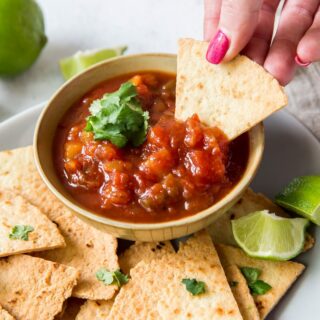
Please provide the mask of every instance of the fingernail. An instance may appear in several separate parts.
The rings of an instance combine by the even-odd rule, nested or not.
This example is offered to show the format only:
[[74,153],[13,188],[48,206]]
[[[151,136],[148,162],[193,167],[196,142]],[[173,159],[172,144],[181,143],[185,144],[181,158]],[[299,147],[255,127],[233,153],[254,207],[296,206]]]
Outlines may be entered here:
[[300,59],[298,55],[295,56],[295,61],[298,65],[302,67],[306,67],[310,65],[310,62],[304,62]]
[[226,35],[220,30],[216,33],[216,34],[211,40],[209,44],[206,56],[207,61],[213,64],[219,64],[223,59],[227,52],[229,48],[229,41]]

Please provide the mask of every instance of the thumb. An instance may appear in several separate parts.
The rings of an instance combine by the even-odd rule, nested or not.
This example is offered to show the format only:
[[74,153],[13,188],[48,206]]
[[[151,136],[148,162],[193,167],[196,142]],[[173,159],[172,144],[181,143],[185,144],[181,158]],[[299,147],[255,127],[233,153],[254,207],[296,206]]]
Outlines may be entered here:
[[207,53],[207,60],[212,63],[217,64],[222,61],[228,61],[232,59],[244,48],[251,38],[258,23],[260,9],[262,4],[262,0],[223,0],[222,3],[217,34],[211,39]]

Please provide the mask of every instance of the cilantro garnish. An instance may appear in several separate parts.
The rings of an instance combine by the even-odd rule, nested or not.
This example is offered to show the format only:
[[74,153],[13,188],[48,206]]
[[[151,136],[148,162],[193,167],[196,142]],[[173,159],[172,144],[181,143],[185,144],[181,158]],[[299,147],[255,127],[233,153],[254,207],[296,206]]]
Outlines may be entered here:
[[186,278],[182,280],[182,283],[185,284],[187,291],[188,291],[193,295],[197,295],[201,294],[205,292],[205,283],[201,281],[197,281],[196,279],[190,279]]
[[120,287],[128,282],[128,276],[124,274],[119,270],[113,271],[109,271],[104,268],[102,268],[96,272],[96,278],[100,281],[102,282],[106,285],[116,285],[119,287]]
[[93,132],[95,140],[108,140],[119,148],[123,147],[129,142],[134,146],[139,146],[145,141],[148,127],[149,112],[143,110],[140,103],[137,98],[137,93],[136,88],[130,81],[122,84],[118,91],[106,94],[100,99],[94,101],[89,108],[91,114],[87,119],[86,131]]
[[27,241],[29,238],[29,233],[35,230],[34,229],[32,226],[28,225],[15,225],[12,229],[11,233],[9,234],[9,238],[11,239],[15,239]]
[[249,288],[251,293],[254,294],[258,295],[262,295],[269,291],[272,287],[267,283],[262,280],[258,280],[261,274],[261,270],[256,268],[246,267],[245,267],[240,268],[240,269],[247,282]]

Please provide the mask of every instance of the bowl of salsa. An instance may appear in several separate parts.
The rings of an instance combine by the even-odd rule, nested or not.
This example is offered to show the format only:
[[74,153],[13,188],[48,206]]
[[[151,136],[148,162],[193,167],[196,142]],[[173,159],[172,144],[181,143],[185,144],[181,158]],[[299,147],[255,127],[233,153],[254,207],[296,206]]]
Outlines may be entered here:
[[201,124],[196,112],[185,121],[175,120],[176,56],[164,54],[142,54],[116,58],[95,66],[69,81],[54,95],[40,116],[34,138],[35,159],[40,174],[52,192],[81,218],[99,228],[125,239],[145,241],[159,241],[183,236],[204,228],[229,209],[240,197],[254,176],[262,157],[264,142],[263,126],[260,124],[230,142],[221,129]]

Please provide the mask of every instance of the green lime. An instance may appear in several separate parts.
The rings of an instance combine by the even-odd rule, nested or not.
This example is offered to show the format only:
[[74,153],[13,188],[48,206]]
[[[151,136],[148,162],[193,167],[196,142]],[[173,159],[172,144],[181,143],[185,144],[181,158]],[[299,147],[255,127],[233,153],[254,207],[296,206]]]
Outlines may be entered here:
[[291,211],[303,216],[318,225],[320,225],[320,176],[303,176],[293,180],[280,194],[276,196],[276,203],[285,208]]
[[260,258],[274,260],[288,260],[296,256],[302,251],[305,240],[305,230],[309,223],[305,218],[283,218],[270,213],[266,210],[262,211],[258,211],[232,221],[232,229],[234,237],[239,246],[250,256]]
[[123,54],[127,48],[125,45],[121,47],[117,47],[115,48],[85,51],[86,52],[78,51],[77,53],[70,57],[65,58],[60,61],[60,68],[63,75],[66,80],[81,72],[91,66],[95,64],[104,60],[118,56]]
[[37,58],[47,41],[44,31],[44,21],[42,12],[40,8],[34,0],[0,0],[0,76],[14,76],[24,71],[30,67]]

